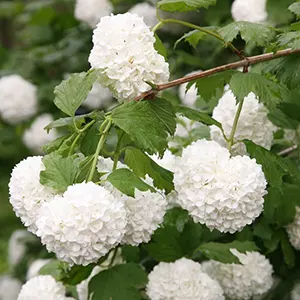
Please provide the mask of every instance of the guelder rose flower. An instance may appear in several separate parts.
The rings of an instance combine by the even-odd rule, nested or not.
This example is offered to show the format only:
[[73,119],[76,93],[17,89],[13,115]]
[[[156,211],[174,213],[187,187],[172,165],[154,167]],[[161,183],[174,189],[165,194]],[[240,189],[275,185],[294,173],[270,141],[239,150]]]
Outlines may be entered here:
[[39,154],[43,153],[42,149],[42,145],[43,146],[52,141],[58,137],[58,133],[56,129],[52,129],[49,133],[43,128],[53,121],[53,117],[49,114],[43,114],[36,118],[30,127],[25,132],[23,138],[24,144],[28,147],[26,148],[30,149],[36,153]]
[[107,108],[112,102],[113,98],[111,93],[108,88],[105,88],[100,84],[96,82],[93,86],[93,87],[88,96],[82,104],[91,109]]
[[129,13],[139,15],[137,16],[142,17],[147,26],[152,27],[154,27],[158,22],[156,15],[156,10],[155,6],[149,4],[145,2],[141,3],[139,3],[132,7],[129,11]]
[[205,300],[224,300],[223,292],[218,282],[212,279],[206,274],[203,272],[200,264],[186,258],[182,258],[172,263],[168,263],[160,262],[148,276],[149,281],[147,287],[146,293],[151,300],[194,300],[198,299]]
[[113,6],[109,0],[76,0],[75,11],[75,17],[79,20],[88,23],[91,28],[95,28],[96,26],[99,22],[101,17],[111,14],[113,10]]
[[42,300],[40,299],[47,300],[64,300],[68,299],[70,300],[74,298],[66,298],[65,293],[66,295],[66,290],[62,283],[56,282],[54,278],[48,275],[46,276],[37,276],[31,279],[24,284],[18,297],[18,300]]
[[239,253],[235,248],[230,251],[239,259],[241,264],[225,264],[212,260],[202,263],[203,270],[211,277],[217,280],[220,284],[224,291],[225,296],[231,299],[240,300],[248,300],[255,296],[262,295],[271,289],[274,281],[272,277],[273,268],[268,259],[264,256],[257,252],[248,252],[245,254]]
[[[269,150],[271,147],[273,139],[273,135],[276,130],[276,126],[271,123],[267,116],[268,112],[267,108],[261,103],[260,104],[255,94],[251,92],[245,99],[235,135],[235,141],[240,141],[244,139],[248,139],[261,146]],[[222,123],[222,125],[226,135],[229,136],[231,132],[235,115],[238,108],[235,97],[231,90],[228,90],[219,101],[219,103],[215,108],[213,112],[213,118]],[[215,126],[211,126],[211,138],[223,146],[227,145],[219,128]],[[243,143],[239,143],[233,146],[233,154],[243,155],[247,153],[245,145]]]
[[22,283],[17,279],[13,278],[9,276],[3,276],[1,277],[0,278],[0,299],[3,300],[16,300],[21,289],[22,285]]
[[261,23],[265,22],[268,16],[268,14],[266,10],[266,1],[268,0],[235,0],[232,5],[231,11],[233,19],[236,21],[244,21],[256,23]]
[[205,225],[211,229],[217,229],[222,232],[228,232],[233,233],[242,229],[260,215],[263,209],[264,198],[267,183],[261,166],[247,156],[239,156],[231,158],[229,151],[213,141],[199,140],[183,150],[182,157],[178,159],[175,169],[174,176],[175,189],[178,193],[178,200],[180,205],[188,211],[195,221]]
[[42,243],[46,245],[47,250],[55,253],[60,260],[65,261],[72,265],[74,264],[85,265],[95,262],[101,257],[107,254],[113,248],[120,243],[124,235],[127,222],[126,210],[122,199],[113,197],[115,196],[107,189],[91,182],[73,185],[69,187],[63,196],[57,196],[52,202],[43,204],[37,224],[38,229],[37,234],[41,239]]
[[287,232],[289,236],[289,239],[291,243],[295,249],[300,250],[300,207],[296,207],[296,215],[294,220],[293,223],[287,226]]
[[154,48],[155,39],[154,35],[143,21],[143,19],[134,14],[127,13],[103,17],[94,32],[93,37],[94,46],[90,54],[89,61],[92,67],[102,71],[99,80],[103,86],[108,87],[119,101],[132,100],[138,95],[151,89],[151,86],[145,82],[151,82],[155,84],[159,84],[167,82],[169,78],[169,68],[163,57]]
[[11,75],[9,76],[5,76],[0,79],[0,104],[0,115],[4,121],[10,124],[15,124],[27,120],[35,114],[37,110],[37,88],[29,82],[25,80],[19,75]]
[[42,203],[51,201],[56,194],[54,190],[45,186],[40,183],[40,172],[45,169],[41,156],[32,156],[34,157],[29,157],[23,160],[15,166],[12,172],[9,184],[10,203],[11,203],[16,214],[27,227],[29,231],[36,233],[37,228],[35,223],[39,215],[39,211]]

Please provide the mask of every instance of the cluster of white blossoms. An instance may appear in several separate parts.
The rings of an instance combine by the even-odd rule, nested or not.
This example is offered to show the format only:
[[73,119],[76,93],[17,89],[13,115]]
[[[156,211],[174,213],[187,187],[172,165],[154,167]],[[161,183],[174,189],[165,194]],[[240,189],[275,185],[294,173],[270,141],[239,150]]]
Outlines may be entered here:
[[52,200],[56,192],[50,188],[43,186],[40,182],[40,172],[45,169],[41,156],[35,156],[26,158],[16,165],[12,172],[9,184],[10,203],[11,203],[16,214],[28,229],[30,232],[36,233],[37,228],[36,223],[39,213],[41,207],[44,202],[48,202]]
[[197,299],[208,300],[224,300],[223,292],[218,282],[208,276],[202,269],[200,264],[186,258],[182,258],[172,263],[166,263],[162,262],[158,264],[148,276],[149,281],[147,286],[146,293],[151,300],[193,300]]
[[94,46],[90,54],[89,60],[91,67],[101,70],[99,80],[103,86],[108,87],[112,92],[115,98],[121,101],[132,100],[137,96],[151,89],[151,87],[147,82],[155,84],[161,84],[167,82],[169,78],[169,67],[162,56],[154,49],[155,38],[153,33],[143,21],[143,19],[134,14],[128,13],[108,16],[102,18],[93,33],[93,40]]
[[92,89],[83,103],[83,105],[87,107],[92,110],[102,108],[108,108],[112,102],[113,99],[112,94],[108,88],[104,88],[101,84],[95,82]]
[[300,300],[300,283],[296,283],[296,284],[293,289],[291,293],[291,299],[289,300]]
[[54,278],[48,275],[44,276],[37,276],[33,278],[28,281],[23,285],[20,293],[17,300],[42,300],[40,299],[47,300],[76,300],[73,298],[68,298],[64,295],[66,295],[66,290],[62,283],[56,282]]
[[112,13],[113,11],[113,7],[110,1],[108,0],[76,0],[75,11],[75,16],[78,20],[86,22],[91,28],[95,28],[96,26],[99,22],[101,17],[106,16]]
[[32,150],[34,153],[41,154],[43,153],[42,146],[43,146],[52,141],[58,137],[58,133],[56,129],[52,129],[49,133],[43,128],[53,121],[53,119],[52,115],[48,114],[43,114],[39,116],[38,116],[31,125],[24,133],[23,137],[23,141],[27,148]]
[[[251,92],[245,99],[235,135],[235,142],[245,139],[251,140],[255,143],[269,150],[272,146],[273,136],[274,132],[277,130],[276,126],[271,123],[267,116],[268,112],[267,108],[261,103],[260,104],[255,94]],[[213,111],[213,118],[220,122],[222,124],[225,134],[229,137],[233,126],[233,121],[238,108],[235,97],[231,90],[227,90]],[[215,126],[211,126],[211,138],[216,141],[222,146],[226,146],[227,144],[220,129]],[[247,153],[245,145],[242,143],[237,143],[233,148],[233,154],[243,155]]]
[[267,20],[268,14],[266,10],[266,4],[267,0],[235,0],[232,5],[231,10],[232,16],[235,21],[244,21],[256,23],[263,23]]
[[2,119],[6,122],[10,124],[16,124],[20,122],[24,121],[36,114],[37,108],[37,88],[29,82],[25,80],[19,75],[8,75],[10,76],[5,76],[0,79],[0,104],[0,115]]
[[295,218],[293,222],[287,226],[287,232],[291,243],[295,249],[300,250],[300,207],[296,207],[296,213]]
[[205,225],[211,229],[217,229],[222,232],[228,232],[233,233],[241,230],[247,225],[251,224],[262,212],[267,183],[261,166],[256,163],[255,159],[251,159],[247,156],[238,156],[231,158],[229,151],[213,141],[199,140],[183,150],[181,158],[178,158],[174,174],[174,179],[175,189],[178,193],[178,201],[181,206],[188,211],[195,221]]
[[0,299],[3,300],[16,300],[21,289],[22,285],[22,284],[18,279],[10,277],[11,276],[3,276],[1,277],[0,278]]
[[46,245],[47,250],[55,253],[60,260],[65,261],[72,265],[74,264],[87,265],[96,261],[107,253],[113,248],[120,243],[124,235],[127,222],[126,210],[122,199],[114,197],[108,189],[90,182],[78,184],[68,187],[67,191],[61,196],[57,196],[50,202],[43,205],[39,214],[40,214],[36,224],[38,228],[37,234],[41,239],[42,243]]
[[139,3],[132,7],[129,11],[129,13],[138,15],[138,16],[143,18],[143,20],[146,24],[146,25],[150,27],[154,27],[158,22],[156,14],[156,10],[155,6],[151,5],[150,4],[146,2],[141,2],[143,3]]
[[274,281],[272,276],[273,272],[273,268],[268,259],[264,256],[257,252],[247,252],[246,254],[240,253],[235,249],[231,249],[231,251],[239,260],[241,264],[225,264],[212,260],[202,263],[203,270],[211,277],[218,281],[223,289],[225,296],[230,299],[239,300],[248,300],[257,295],[262,295],[271,289]]

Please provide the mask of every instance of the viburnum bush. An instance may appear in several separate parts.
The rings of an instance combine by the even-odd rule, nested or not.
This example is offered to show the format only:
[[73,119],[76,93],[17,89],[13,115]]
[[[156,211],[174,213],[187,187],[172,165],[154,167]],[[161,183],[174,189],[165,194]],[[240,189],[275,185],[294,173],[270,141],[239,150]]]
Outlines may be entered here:
[[[74,45],[60,39],[56,45],[62,49],[61,57],[49,57],[50,44],[35,48],[36,62],[44,60],[33,78],[55,71],[54,101],[41,110],[38,91],[39,80],[35,78],[36,85],[18,74],[2,74],[0,81],[0,115],[5,128],[20,128],[22,143],[32,152],[13,167],[9,183],[9,203],[28,231],[16,231],[9,242],[12,274],[23,281],[23,286],[15,279],[8,277],[0,279],[0,293],[11,286],[19,286],[19,300],[49,299],[106,300],[203,300],[300,299],[300,171],[299,167],[300,83],[300,2],[282,1],[280,5],[270,0],[165,0],[123,5],[117,1],[76,0],[74,16],[82,22],[70,35],[75,34]],[[66,54],[70,62],[81,60],[74,70],[63,63]],[[64,47],[75,47],[77,38],[79,52],[63,54]],[[93,29],[92,44],[79,40]],[[86,46],[90,46],[88,57],[78,55]],[[57,1],[59,11],[67,9]],[[31,22],[38,22],[40,16],[36,15]],[[50,99],[48,84],[45,98]],[[230,22],[225,13],[232,13]],[[21,264],[27,271],[22,275]],[[60,62],[56,70],[55,59]]]

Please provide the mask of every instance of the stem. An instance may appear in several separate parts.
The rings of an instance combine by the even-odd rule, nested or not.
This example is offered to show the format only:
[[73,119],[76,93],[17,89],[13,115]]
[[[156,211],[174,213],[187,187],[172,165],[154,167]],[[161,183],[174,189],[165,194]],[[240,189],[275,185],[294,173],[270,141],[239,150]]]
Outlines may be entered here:
[[164,22],[163,21],[159,21],[159,23],[158,23],[152,28],[152,32],[154,33],[164,25]]
[[118,247],[119,249],[118,245],[113,251],[114,251],[113,254],[113,256],[109,264],[109,268],[111,268],[112,267],[118,252]]
[[112,171],[115,171],[116,170],[119,159],[120,153],[121,142],[125,132],[123,130],[118,140],[117,146],[115,151],[114,154],[114,162]]
[[[101,132],[101,136],[98,143],[92,164],[89,175],[87,179],[87,181],[92,181],[94,175],[99,155],[102,148],[105,143],[106,139],[112,124],[112,120],[110,118],[109,120],[105,120],[101,126],[100,130]],[[102,132],[103,127],[104,129]],[[105,125],[105,128],[104,127]]]
[[70,156],[74,151],[74,149],[77,143],[81,136],[81,133],[78,133],[71,146],[69,150],[68,156]]
[[228,144],[228,148],[230,152],[234,143],[234,138],[237,128],[238,123],[241,113],[244,101],[244,99],[240,101],[239,104],[235,117],[232,129],[229,140]]
[[249,57],[245,59],[232,63],[221,66],[208,70],[200,72],[197,72],[188,76],[185,76],[181,78],[176,79],[165,84],[157,85],[155,90],[153,89],[144,93],[134,99],[137,101],[150,97],[154,95],[159,91],[165,90],[191,81],[206,77],[228,70],[232,69],[236,69],[240,67],[248,66],[267,61],[296,54],[300,54],[300,48],[292,50],[293,49],[287,49],[279,51],[276,54],[272,53],[268,53],[256,56]]
[[298,146],[296,145],[293,146],[288,148],[278,153],[279,156],[284,156],[289,154],[293,152],[298,149]]

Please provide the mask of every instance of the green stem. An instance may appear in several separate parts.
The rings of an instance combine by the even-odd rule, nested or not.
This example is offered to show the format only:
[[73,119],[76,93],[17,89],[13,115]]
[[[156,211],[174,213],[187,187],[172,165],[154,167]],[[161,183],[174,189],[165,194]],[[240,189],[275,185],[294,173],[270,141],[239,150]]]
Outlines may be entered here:
[[239,119],[242,111],[244,100],[244,99],[240,101],[239,104],[235,117],[232,129],[228,143],[228,148],[230,152],[234,143],[234,137],[236,132]]
[[104,121],[100,128],[101,136],[97,145],[96,151],[94,155],[94,157],[90,171],[87,181],[92,181],[95,171],[99,155],[102,148],[105,143],[106,139],[112,124],[112,120],[110,119]]
[[164,25],[164,22],[163,21],[159,21],[152,29],[153,34],[154,33]]
[[118,247],[119,249],[118,245],[113,251],[114,251],[113,254],[113,256],[109,264],[109,268],[111,268],[112,267],[118,252]]
[[117,165],[119,160],[120,152],[121,142],[125,132],[123,130],[118,140],[117,146],[115,151],[114,154],[114,162],[112,171],[115,171],[117,169]]
[[74,149],[81,136],[81,133],[78,133],[71,146],[69,150],[68,156],[72,155],[72,154],[74,151]]

